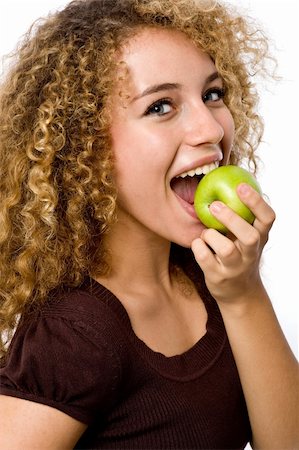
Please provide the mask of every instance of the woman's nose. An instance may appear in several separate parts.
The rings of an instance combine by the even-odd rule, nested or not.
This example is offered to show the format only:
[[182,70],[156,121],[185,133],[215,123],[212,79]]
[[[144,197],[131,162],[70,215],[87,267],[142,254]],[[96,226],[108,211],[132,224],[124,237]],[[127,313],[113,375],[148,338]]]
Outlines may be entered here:
[[213,144],[217,144],[224,138],[224,129],[219,119],[220,109],[212,108],[211,109],[203,102],[199,102],[195,105],[192,105],[186,115],[186,136],[185,134],[186,144],[192,146],[196,146],[204,143]]

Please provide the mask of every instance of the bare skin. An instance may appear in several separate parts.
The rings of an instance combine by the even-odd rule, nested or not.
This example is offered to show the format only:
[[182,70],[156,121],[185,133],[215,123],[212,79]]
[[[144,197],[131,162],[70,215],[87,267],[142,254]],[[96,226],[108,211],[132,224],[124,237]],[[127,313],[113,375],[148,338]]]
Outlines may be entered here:
[[0,448],[4,450],[66,450],[73,449],[80,436],[85,431],[86,426],[54,408],[49,407],[44,405],[16,398],[0,395],[0,400],[1,412],[5,412],[5,414],[1,413],[0,430]]

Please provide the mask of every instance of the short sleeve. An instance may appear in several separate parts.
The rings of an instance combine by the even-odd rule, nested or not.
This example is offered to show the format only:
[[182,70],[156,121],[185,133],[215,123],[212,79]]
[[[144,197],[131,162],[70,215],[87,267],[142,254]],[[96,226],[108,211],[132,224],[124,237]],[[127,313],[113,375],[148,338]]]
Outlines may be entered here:
[[120,375],[120,365],[118,357],[108,344],[104,326],[100,329],[84,320],[71,320],[57,316],[40,315],[29,323],[23,323],[17,330],[11,343],[5,364],[0,370],[0,393],[44,404],[58,409],[84,423],[90,424],[97,414],[101,414],[111,407],[115,397],[116,388]]

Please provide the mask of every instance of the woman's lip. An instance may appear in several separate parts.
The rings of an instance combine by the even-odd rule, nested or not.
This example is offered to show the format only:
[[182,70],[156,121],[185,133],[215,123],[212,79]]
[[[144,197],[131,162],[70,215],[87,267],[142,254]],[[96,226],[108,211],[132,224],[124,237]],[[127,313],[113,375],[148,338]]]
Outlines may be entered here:
[[185,172],[190,172],[188,171],[193,170],[198,167],[201,167],[208,164],[218,161],[220,162],[223,158],[222,152],[220,150],[219,152],[212,154],[204,156],[188,165],[185,166],[181,168],[179,172],[172,178],[174,178]]
[[173,191],[176,197],[183,208],[190,216],[196,219],[197,219],[197,221],[201,223],[197,216],[195,212],[194,207],[193,205],[185,201],[180,197]]

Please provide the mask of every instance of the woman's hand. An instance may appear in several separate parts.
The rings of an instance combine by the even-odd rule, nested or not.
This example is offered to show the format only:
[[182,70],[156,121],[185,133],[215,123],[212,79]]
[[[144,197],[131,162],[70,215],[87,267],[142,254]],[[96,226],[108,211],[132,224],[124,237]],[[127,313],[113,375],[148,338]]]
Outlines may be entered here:
[[224,304],[228,302],[232,304],[241,302],[246,298],[251,297],[255,291],[260,289],[262,284],[259,272],[259,264],[262,251],[268,239],[268,234],[275,219],[274,211],[255,190],[245,183],[238,185],[237,191],[242,202],[247,205],[256,217],[253,226],[249,224],[221,202],[215,202],[211,205],[210,209],[214,216],[229,229],[230,233],[226,236],[213,229],[207,229],[203,231],[200,237],[192,242],[192,249],[196,259],[204,273],[207,286],[211,293],[218,302]]

